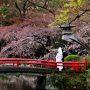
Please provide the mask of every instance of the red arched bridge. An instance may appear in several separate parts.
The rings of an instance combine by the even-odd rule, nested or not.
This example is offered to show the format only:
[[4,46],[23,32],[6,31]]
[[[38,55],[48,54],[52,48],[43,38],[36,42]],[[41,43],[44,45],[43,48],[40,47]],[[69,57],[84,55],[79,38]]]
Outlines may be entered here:
[[53,72],[57,72],[57,66],[60,65],[58,66],[62,66],[65,68],[63,69],[68,69],[75,72],[84,71],[85,73],[86,69],[86,61],[69,61],[61,62],[57,62],[54,60],[44,60],[32,59],[18,58],[0,58],[0,73],[18,73],[16,72],[23,73],[34,73],[45,74],[49,74]]

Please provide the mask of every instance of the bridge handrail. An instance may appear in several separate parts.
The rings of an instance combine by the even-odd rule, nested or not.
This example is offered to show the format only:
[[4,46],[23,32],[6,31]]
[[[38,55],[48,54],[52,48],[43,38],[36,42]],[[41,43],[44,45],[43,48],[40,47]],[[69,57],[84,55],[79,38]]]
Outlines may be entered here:
[[86,70],[86,61],[68,61],[60,62],[56,62],[56,60],[45,60],[33,59],[19,58],[0,58],[0,64],[14,64],[12,65],[17,64],[17,66],[23,64],[32,65],[30,64],[37,65],[43,65],[47,67],[45,68],[53,67],[57,68],[57,66],[65,66],[66,67],[67,66],[72,67],[75,71],[75,69],[80,70],[78,69],[82,66],[85,72]]

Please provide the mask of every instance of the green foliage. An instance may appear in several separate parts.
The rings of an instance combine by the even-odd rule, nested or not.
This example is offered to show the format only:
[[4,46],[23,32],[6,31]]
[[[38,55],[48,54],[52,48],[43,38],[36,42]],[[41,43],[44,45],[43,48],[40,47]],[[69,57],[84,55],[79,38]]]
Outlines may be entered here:
[[68,23],[70,20],[74,15],[78,15],[81,7],[82,7],[85,1],[86,0],[72,0],[66,1],[68,0],[63,0],[64,4],[58,15],[56,15],[55,21],[50,24],[49,26],[54,26],[61,23],[62,24]]
[[80,74],[78,75],[73,75],[70,79],[70,84],[73,86],[77,86],[82,85],[83,86],[86,82],[87,75],[85,74]]
[[0,75],[0,80],[7,80],[9,78],[5,75]]
[[1,6],[3,7],[0,7],[0,17],[4,19],[7,18],[9,18],[9,8],[5,6]]
[[5,21],[1,23],[3,24],[1,25],[5,26],[9,26],[13,24],[15,22],[11,21],[13,22]]
[[3,26],[8,26],[13,24],[14,22],[13,21],[9,21],[9,18],[13,18],[11,17],[15,16],[13,12],[11,12],[9,6],[5,5],[7,6],[3,5],[5,6],[1,6],[0,9],[0,19],[1,21]]
[[66,77],[66,74],[62,74],[58,75],[57,74],[53,74],[53,76],[52,74],[50,78],[51,84],[55,87],[56,87],[60,89],[63,89],[64,90],[64,87],[69,85],[69,79],[70,78]]
[[64,60],[66,61],[70,61],[74,60],[75,61],[80,61],[80,58],[82,58],[78,55],[69,55],[65,57]]
[[72,90],[75,85],[77,89],[78,86],[81,86],[83,88],[85,85],[86,87],[87,81],[87,75],[84,73],[76,74],[78,73],[68,74],[62,73],[58,75],[56,74],[54,74],[50,76],[51,84],[55,87],[56,87],[60,90]]
[[90,69],[90,56],[88,56],[86,57],[87,63],[87,69]]
[[88,69],[87,71],[87,75],[90,79],[90,69]]
[[67,10],[61,10],[59,15],[56,15],[55,20],[55,21],[50,24],[49,25],[49,26],[53,26],[59,24],[60,23],[64,23],[68,22],[69,17],[68,12],[69,14],[69,9],[65,9]]
[[0,13],[6,14],[10,12],[9,11],[8,8],[4,6],[5,7],[0,7]]

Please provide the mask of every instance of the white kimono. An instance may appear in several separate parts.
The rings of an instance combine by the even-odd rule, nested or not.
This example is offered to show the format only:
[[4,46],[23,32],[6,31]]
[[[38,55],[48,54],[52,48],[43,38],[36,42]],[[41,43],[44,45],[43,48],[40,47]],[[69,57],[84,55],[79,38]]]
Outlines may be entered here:
[[[63,54],[62,49],[63,48],[59,47],[58,52],[56,56],[56,62],[63,62],[62,60],[63,58]],[[57,63],[57,67],[59,70],[60,71],[62,71],[63,67],[62,65],[63,65],[64,64],[58,64]],[[60,65],[62,66],[58,66],[59,65]]]

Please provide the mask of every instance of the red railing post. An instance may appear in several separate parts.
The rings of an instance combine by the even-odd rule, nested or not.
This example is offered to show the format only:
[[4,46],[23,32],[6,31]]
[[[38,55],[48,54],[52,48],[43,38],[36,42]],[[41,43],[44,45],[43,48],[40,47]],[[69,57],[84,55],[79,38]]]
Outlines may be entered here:
[[17,67],[19,67],[19,61],[17,61]]
[[86,72],[86,69],[87,63],[88,62],[84,61],[84,72]]
[[46,68],[49,68],[50,64],[50,59],[48,59],[46,64]]
[[57,63],[55,59],[55,70],[57,73],[58,68],[57,70]]

